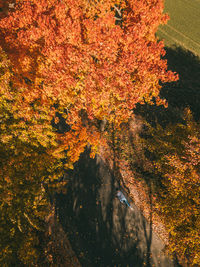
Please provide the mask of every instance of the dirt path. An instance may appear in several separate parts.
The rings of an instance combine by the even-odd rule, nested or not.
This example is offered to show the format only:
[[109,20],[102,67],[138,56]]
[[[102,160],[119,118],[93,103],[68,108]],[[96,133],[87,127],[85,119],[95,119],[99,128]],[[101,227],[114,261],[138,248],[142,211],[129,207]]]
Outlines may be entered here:
[[147,266],[172,267],[176,265],[166,256],[161,252],[164,248],[164,244],[152,230],[152,226],[147,222],[136,206],[132,203],[134,210],[130,210],[128,207],[124,206],[114,197],[117,184],[111,172],[102,160],[98,156],[95,160],[89,159],[86,153],[80,159],[71,175],[72,179],[68,186],[68,190],[66,195],[59,195],[57,198],[57,210],[60,222],[67,233],[73,249],[78,257],[82,266],[134,266],[136,267]]

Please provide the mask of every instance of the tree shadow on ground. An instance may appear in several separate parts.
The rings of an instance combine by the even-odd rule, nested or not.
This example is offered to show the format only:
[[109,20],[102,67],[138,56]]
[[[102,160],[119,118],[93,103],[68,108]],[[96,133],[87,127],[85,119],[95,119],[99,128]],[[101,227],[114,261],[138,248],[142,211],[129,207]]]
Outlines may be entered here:
[[[143,217],[139,217],[137,213],[130,213],[129,209],[123,206],[114,197],[115,189],[118,185],[112,171],[108,171],[108,167],[102,167],[104,164],[97,159],[90,159],[86,151],[81,157],[74,170],[70,173],[71,179],[68,184],[66,196],[61,194],[57,196],[57,208],[60,221],[68,235],[70,241],[83,267],[84,266],[151,266],[152,260],[152,239],[156,243],[152,230],[152,222],[150,217],[150,223],[149,225]],[[170,123],[175,124],[180,122],[184,122],[182,115],[184,108],[189,107],[193,113],[196,120],[200,118],[200,60],[190,52],[178,47],[173,49],[167,48],[167,56],[169,69],[177,72],[180,77],[179,81],[172,83],[163,85],[161,92],[161,96],[167,99],[169,105],[167,109],[162,106],[138,105],[135,113],[140,115],[152,125],[158,123],[164,127]],[[140,177],[143,177],[148,186],[155,180],[159,183],[159,178],[152,173],[142,169],[136,169],[137,165],[132,165],[134,172],[138,172]],[[141,248],[141,239],[143,239],[143,248],[145,245],[145,252]],[[149,198],[151,202],[152,193],[149,190]],[[164,266],[174,266],[166,263]],[[176,262],[175,266],[181,266]],[[157,262],[157,266],[162,266]]]
[[173,123],[177,123],[182,121],[181,114],[186,107],[190,108],[193,114],[196,121],[200,119],[200,58],[196,56],[191,52],[180,47],[175,47],[171,48],[166,48],[166,54],[165,58],[168,62],[168,69],[177,72],[179,75],[179,80],[175,82],[163,84],[162,89],[160,93],[161,97],[165,98],[169,105],[167,109],[162,106],[150,105],[137,105],[136,113],[141,115],[149,122],[153,125],[156,121],[165,127],[169,122]]
[[[163,84],[162,88],[160,93],[161,97],[166,99],[168,103],[168,107],[144,104],[145,105],[138,105],[134,113],[140,117],[142,122],[147,121],[152,127],[156,127],[157,124],[161,125],[165,130],[169,124],[174,125],[180,123],[185,124],[184,116],[183,115],[185,108],[189,108],[192,112],[194,120],[199,121],[200,119],[200,58],[196,56],[191,52],[183,48],[174,46],[173,48],[166,48],[166,54],[165,58],[168,62],[168,69],[177,72],[179,75],[179,80],[175,82]],[[158,186],[162,186],[160,182],[160,178],[150,172],[150,175],[143,170],[141,164],[140,164],[139,168],[135,163],[131,166],[133,171],[138,168],[140,177],[143,173],[144,180],[148,183],[149,178],[150,176],[153,181],[155,185],[155,182]],[[145,154],[145,158],[151,162],[156,159],[153,154],[146,150],[142,152]],[[145,139],[151,136],[146,136],[145,129],[145,125],[140,134],[141,137]],[[135,144],[130,139],[131,146],[134,148]],[[138,157],[138,160],[141,155],[133,155]]]
[[[143,121],[147,121],[154,128],[158,123],[165,129],[167,129],[168,124],[176,125],[178,123],[185,123],[183,115],[184,108],[189,108],[192,112],[193,116],[196,121],[200,121],[200,58],[196,56],[191,52],[179,47],[172,48],[167,48],[166,58],[168,61],[168,68],[173,71],[177,72],[179,75],[179,80],[176,82],[164,84],[160,93],[161,97],[165,98],[168,103],[168,108],[164,108],[163,106],[149,105],[148,104],[142,105],[138,105],[135,114],[140,116]],[[154,173],[154,168],[149,168],[149,172],[145,166],[146,166],[156,159],[154,155],[144,148],[143,152],[143,157],[139,154],[137,155],[135,150],[131,157],[139,160],[133,160],[131,164],[131,168],[134,174],[144,180],[150,192],[152,184],[154,189],[158,194],[163,185],[160,177]],[[151,136],[145,136],[145,130],[144,128],[140,136],[145,139]],[[179,265],[176,255],[174,255],[174,261],[178,267]],[[134,149],[135,143],[130,140],[131,145]],[[149,139],[149,146],[151,146],[151,139]],[[141,158],[143,158],[143,162],[141,163]]]
[[161,91],[161,96],[167,99],[170,106],[179,108],[180,109],[184,109],[185,107],[189,107],[193,113],[196,120],[200,120],[200,57],[196,56],[191,52],[180,47],[176,47],[172,48],[166,48],[166,58],[168,61],[168,69],[175,71],[179,74],[179,80],[174,83],[165,84]]
[[59,220],[67,234],[73,249],[77,255],[82,266],[137,266],[143,266],[146,260],[144,254],[139,246],[141,231],[138,221],[138,216],[127,207],[122,205],[115,197],[115,193],[117,185],[111,172],[100,159],[90,159],[89,155],[86,151],[80,158],[79,162],[75,164],[75,168],[71,173],[71,180],[67,186],[67,195],[59,194],[56,198],[56,203]]

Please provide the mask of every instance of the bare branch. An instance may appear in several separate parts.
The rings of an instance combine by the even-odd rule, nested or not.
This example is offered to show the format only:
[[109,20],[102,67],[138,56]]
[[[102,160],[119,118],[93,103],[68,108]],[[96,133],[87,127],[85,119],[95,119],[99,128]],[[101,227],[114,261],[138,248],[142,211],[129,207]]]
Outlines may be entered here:
[[120,21],[122,20],[122,18],[113,17],[117,20]]
[[114,7],[114,8],[118,13],[121,18],[122,15],[121,10],[115,6]]

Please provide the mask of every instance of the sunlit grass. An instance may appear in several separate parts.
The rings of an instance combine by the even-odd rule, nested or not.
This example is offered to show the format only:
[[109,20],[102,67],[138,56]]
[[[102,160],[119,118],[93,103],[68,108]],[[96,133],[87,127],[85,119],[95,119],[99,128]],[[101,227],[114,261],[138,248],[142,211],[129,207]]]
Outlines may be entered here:
[[193,1],[187,0],[165,0],[165,9],[164,11],[170,15],[170,19],[167,24],[168,25],[163,25],[159,27],[158,34],[159,38],[165,40],[165,46],[171,47],[174,45],[181,46],[189,50],[195,54],[200,56],[200,15],[199,17],[200,11],[200,0],[194,0]]

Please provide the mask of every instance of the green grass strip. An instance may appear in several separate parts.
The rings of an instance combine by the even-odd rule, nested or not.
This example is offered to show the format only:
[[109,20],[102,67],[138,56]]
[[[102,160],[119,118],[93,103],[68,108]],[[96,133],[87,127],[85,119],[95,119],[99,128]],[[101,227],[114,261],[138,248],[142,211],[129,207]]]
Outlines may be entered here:
[[164,11],[170,15],[170,19],[167,25],[160,26],[158,31],[158,35],[160,39],[165,39],[165,44],[170,47],[176,45],[181,46],[189,50],[195,54],[200,56],[200,0],[165,0],[165,9]]

